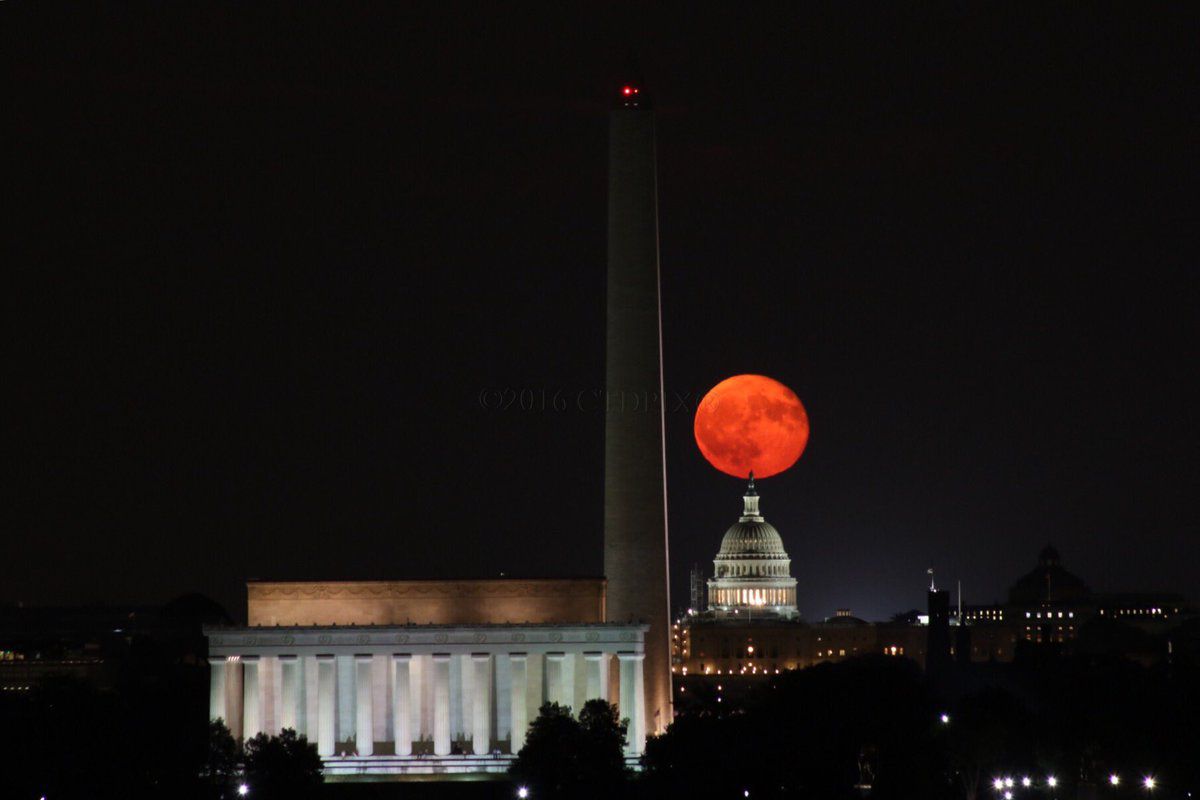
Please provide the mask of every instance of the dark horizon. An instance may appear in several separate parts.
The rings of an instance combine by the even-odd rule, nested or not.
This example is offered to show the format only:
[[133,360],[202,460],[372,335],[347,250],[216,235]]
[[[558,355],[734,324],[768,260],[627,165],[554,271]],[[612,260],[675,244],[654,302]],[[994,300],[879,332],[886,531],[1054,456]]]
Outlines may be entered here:
[[0,547],[0,603],[160,602],[196,590],[243,616],[245,580],[596,576],[602,572],[603,411],[589,403],[604,383],[606,113],[631,46],[656,99],[672,602],[685,605],[690,564],[710,568],[724,530],[737,519],[743,484],[705,464],[691,437],[691,410],[706,389],[734,373],[760,372],[788,384],[804,402],[813,430],[798,465],[759,484],[763,511],[789,549],[801,612],[811,621],[844,606],[870,619],[923,606],[928,567],[972,604],[998,600],[1052,542],[1068,568],[1099,591],[1166,590],[1197,598],[1195,355],[1195,20],[1188,10],[953,10],[923,19],[894,8],[673,16],[663,9],[550,10],[532,14],[383,7],[369,11],[146,6],[59,13],[44,7],[4,8],[16,89],[6,127],[18,246],[8,308],[10,359],[7,483],[15,493]]

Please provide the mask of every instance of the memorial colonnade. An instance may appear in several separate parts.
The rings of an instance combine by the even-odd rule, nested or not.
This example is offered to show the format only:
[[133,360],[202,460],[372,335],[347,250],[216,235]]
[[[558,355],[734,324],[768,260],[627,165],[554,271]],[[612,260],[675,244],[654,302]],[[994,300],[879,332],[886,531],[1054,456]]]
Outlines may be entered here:
[[582,625],[538,625],[209,628],[210,717],[223,719],[236,738],[291,728],[315,743],[322,758],[396,756],[413,758],[514,753],[522,747],[526,730],[543,702],[558,702],[577,711],[587,699],[602,698],[618,704],[621,716],[629,718],[628,753],[635,756],[645,747],[643,625],[590,624]]

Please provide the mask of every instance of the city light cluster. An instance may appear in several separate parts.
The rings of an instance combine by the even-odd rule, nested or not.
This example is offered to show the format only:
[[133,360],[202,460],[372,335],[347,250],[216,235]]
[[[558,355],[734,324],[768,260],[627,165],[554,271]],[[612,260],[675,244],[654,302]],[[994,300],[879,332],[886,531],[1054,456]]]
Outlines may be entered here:
[[[994,777],[992,784],[994,790],[1006,800],[1013,800],[1013,790],[1018,784],[1018,780],[1012,776]],[[1151,775],[1143,776],[1141,783],[1142,788],[1149,792],[1159,787],[1157,779]],[[1119,773],[1110,773],[1107,781],[1111,787],[1119,787],[1122,783],[1122,779]],[[1036,780],[1030,776],[1024,776],[1019,781],[1019,785],[1024,788],[1035,788]],[[1057,777],[1050,775],[1045,778],[1044,786],[1051,789],[1057,788],[1059,784]]]

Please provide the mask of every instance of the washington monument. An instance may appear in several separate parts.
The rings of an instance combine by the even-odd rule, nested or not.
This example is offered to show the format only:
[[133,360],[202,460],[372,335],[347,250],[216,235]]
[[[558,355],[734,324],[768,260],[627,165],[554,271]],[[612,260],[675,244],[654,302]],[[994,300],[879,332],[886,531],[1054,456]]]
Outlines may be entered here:
[[604,534],[604,567],[607,580],[607,618],[614,622],[640,621],[649,625],[645,643],[645,725],[648,732],[661,733],[672,720],[670,660],[663,385],[655,139],[655,118],[641,85],[627,84],[619,89],[617,107],[611,112],[608,173],[606,411]]

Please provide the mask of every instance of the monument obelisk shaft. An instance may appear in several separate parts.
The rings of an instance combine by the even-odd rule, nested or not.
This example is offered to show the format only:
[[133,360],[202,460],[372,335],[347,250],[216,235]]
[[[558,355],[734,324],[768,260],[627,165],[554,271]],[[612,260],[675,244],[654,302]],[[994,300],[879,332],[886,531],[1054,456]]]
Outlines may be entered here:
[[647,732],[659,733],[672,721],[669,622],[662,351],[654,114],[625,88],[623,105],[611,113],[609,158],[607,314],[604,563],[607,586],[607,618],[613,622],[639,621],[649,624],[644,665],[645,723]]

